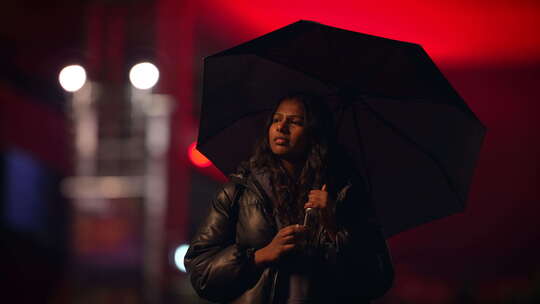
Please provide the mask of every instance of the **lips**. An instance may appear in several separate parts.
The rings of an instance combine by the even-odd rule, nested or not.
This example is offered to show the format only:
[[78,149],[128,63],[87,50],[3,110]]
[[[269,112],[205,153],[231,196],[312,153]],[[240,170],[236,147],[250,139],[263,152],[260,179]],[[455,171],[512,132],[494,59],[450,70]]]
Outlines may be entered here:
[[289,139],[284,137],[278,137],[274,138],[274,143],[278,145],[288,145],[289,141]]

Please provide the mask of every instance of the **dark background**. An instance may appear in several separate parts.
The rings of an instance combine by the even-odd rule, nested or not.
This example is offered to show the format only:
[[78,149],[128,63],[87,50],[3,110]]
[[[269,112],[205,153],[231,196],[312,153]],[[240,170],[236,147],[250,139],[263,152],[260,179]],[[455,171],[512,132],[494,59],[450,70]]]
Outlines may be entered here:
[[[306,19],[352,30],[421,44],[488,129],[471,188],[467,211],[395,236],[389,242],[397,272],[395,287],[382,299],[380,303],[534,303],[540,300],[539,172],[540,56],[540,3],[534,0],[418,1],[268,1],[78,0],[18,0],[0,4],[0,256],[0,296],[38,303],[142,303],[140,282],[120,273],[103,271],[100,275],[87,279],[85,270],[73,266],[80,238],[72,213],[73,207],[60,190],[61,180],[73,173],[71,132],[66,110],[68,99],[57,82],[58,73],[65,64],[78,63],[86,67],[90,78],[98,82],[118,85],[127,84],[127,70],[140,59],[153,60],[162,72],[156,92],[172,96],[177,104],[171,125],[168,173],[169,185],[163,269],[163,302],[196,302],[183,273],[179,272],[168,260],[172,250],[189,239],[205,211],[213,191],[223,179],[213,168],[200,169],[190,164],[186,148],[196,139],[202,58],[300,19]],[[98,246],[111,232],[105,229],[85,241],[84,246]]]

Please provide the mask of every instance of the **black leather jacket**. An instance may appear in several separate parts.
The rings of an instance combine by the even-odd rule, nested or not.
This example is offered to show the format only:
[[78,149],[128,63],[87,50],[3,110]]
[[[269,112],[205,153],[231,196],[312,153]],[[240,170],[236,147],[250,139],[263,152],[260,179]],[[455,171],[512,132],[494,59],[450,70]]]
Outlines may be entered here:
[[[280,287],[284,278],[280,277],[281,262],[266,268],[257,268],[254,263],[254,251],[267,245],[274,237],[278,230],[272,215],[272,205],[261,186],[248,171],[231,176],[231,182],[226,183],[213,200],[210,211],[192,241],[185,258],[185,262],[193,287],[202,298],[217,302],[244,303],[284,303],[280,293]],[[335,190],[336,212],[338,230],[335,242],[328,238],[324,228],[320,227],[316,233],[317,273],[314,279],[315,290],[317,294],[312,297],[321,303],[365,303],[384,294],[392,285],[394,274],[386,243],[365,201],[364,192],[350,180]]]

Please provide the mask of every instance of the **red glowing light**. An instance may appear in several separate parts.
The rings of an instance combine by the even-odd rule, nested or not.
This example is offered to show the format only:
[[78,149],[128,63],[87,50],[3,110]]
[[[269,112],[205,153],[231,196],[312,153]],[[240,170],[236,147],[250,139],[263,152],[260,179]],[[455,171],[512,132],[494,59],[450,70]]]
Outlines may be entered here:
[[191,161],[195,166],[203,168],[208,167],[212,164],[210,160],[209,160],[201,153],[196,149],[196,142],[194,142],[189,146],[188,150],[188,154],[189,158]]
[[203,17],[220,35],[230,37],[227,44],[238,44],[302,19],[316,21],[328,25],[388,38],[413,42],[422,45],[435,61],[451,64],[518,62],[537,62],[540,48],[540,35],[536,34],[539,23],[540,2],[503,0],[499,1],[468,1],[420,0],[412,2],[394,0],[362,1],[343,0],[325,1],[301,0],[294,1],[284,0],[267,1],[262,6],[260,1],[243,0],[229,1],[217,1],[201,1],[205,8]]

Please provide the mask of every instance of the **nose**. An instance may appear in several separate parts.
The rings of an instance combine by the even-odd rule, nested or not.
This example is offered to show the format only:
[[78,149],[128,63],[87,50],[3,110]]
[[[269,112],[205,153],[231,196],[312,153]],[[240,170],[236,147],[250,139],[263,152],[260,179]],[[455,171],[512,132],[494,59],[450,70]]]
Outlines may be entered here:
[[288,124],[284,121],[280,121],[282,122],[278,122],[276,126],[276,131],[280,132],[281,133],[287,133],[288,131],[288,127],[287,129]]

